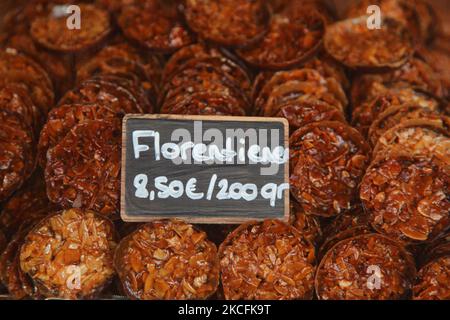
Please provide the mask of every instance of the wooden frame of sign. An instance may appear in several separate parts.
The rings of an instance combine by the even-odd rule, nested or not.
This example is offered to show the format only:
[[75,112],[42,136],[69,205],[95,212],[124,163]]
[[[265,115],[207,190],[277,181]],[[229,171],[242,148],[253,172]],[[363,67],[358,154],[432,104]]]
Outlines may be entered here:
[[[284,149],[288,151],[289,133],[288,121],[283,118],[245,117],[217,116],[165,115],[151,115],[129,114],[123,119],[122,136],[121,200],[121,218],[127,222],[146,222],[156,220],[174,218],[182,219],[190,223],[227,224],[237,224],[249,221],[262,220],[272,218],[288,222],[290,209],[289,196],[289,160],[278,166],[282,169],[281,174],[273,175],[288,189],[280,189],[279,194],[283,194],[282,199],[277,198],[282,204],[282,209],[263,211],[260,198],[255,206],[251,201],[239,199],[234,207],[229,205],[235,200],[228,199],[224,200],[210,199],[204,201],[214,205],[201,206],[194,204],[195,209],[186,212],[186,207],[191,206],[184,200],[176,199],[176,202],[171,204],[167,201],[175,202],[172,198],[163,200],[150,208],[148,203],[137,205],[138,200],[131,197],[132,191],[130,187],[136,188],[136,177],[135,166],[129,163],[131,158],[130,153],[136,157],[136,151],[130,143],[130,132],[139,131],[145,129],[134,129],[130,128],[130,122],[136,122],[143,123],[149,120],[158,121],[154,123],[159,125],[157,130],[172,130],[177,127],[192,131],[192,128],[186,129],[188,123],[192,126],[195,122],[208,123],[222,126],[222,130],[230,129],[227,126],[241,124],[248,129],[272,129],[277,126],[282,133],[279,139]],[[249,175],[249,168],[255,164],[235,165],[232,171],[235,176],[242,178],[246,186],[251,181],[262,182],[264,176],[254,177]],[[186,173],[179,174],[178,167],[169,168],[171,160],[164,159],[167,165],[156,168],[155,164],[146,169],[158,170],[175,174],[178,180],[182,175],[190,177]],[[192,173],[205,174],[194,164],[189,164],[192,168]],[[155,191],[144,189],[143,195],[151,197],[155,195]],[[149,161],[133,158],[134,165],[139,161],[148,165]],[[227,165],[221,164],[220,172],[225,171]],[[135,173],[134,183],[131,183],[131,177]],[[180,212],[174,209],[173,206],[179,206]],[[244,175],[235,174],[240,169]],[[131,127],[139,127],[136,123],[132,123]],[[160,126],[165,121],[166,125]],[[209,164],[201,164],[202,167]],[[223,214],[226,210],[229,214]],[[168,211],[169,206],[173,208]]]

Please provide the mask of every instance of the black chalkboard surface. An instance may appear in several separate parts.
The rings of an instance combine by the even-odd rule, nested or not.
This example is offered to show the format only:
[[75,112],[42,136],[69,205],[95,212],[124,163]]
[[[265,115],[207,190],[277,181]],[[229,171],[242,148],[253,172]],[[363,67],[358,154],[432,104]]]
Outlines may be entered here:
[[146,115],[127,115],[123,122],[121,216],[124,221],[133,222],[142,222],[166,218],[179,218],[194,223],[240,223],[251,220],[260,220],[268,218],[275,218],[287,221],[289,213],[288,148],[288,124],[285,119],[275,118],[202,116]]

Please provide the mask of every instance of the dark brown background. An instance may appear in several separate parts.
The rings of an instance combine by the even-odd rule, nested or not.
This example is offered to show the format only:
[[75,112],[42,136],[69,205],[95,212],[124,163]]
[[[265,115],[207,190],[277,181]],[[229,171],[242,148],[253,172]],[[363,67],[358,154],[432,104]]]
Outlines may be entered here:
[[[450,0],[427,0],[427,2],[431,3],[435,8],[440,17],[443,22],[444,26],[444,33],[450,36]],[[2,16],[8,9],[12,7],[18,3],[22,3],[26,1],[20,0],[0,0],[0,16]],[[350,2],[357,0],[327,0],[337,8],[339,12],[343,12]]]

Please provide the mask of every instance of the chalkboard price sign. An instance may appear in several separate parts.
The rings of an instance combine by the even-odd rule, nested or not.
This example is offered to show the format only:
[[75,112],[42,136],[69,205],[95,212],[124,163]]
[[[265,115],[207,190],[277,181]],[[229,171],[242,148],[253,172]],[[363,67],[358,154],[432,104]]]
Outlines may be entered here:
[[194,223],[240,223],[251,220],[259,220],[270,218],[288,220],[289,210],[289,189],[288,172],[289,168],[288,125],[286,119],[276,118],[189,116],[157,115],[128,115],[124,119],[123,128],[121,212],[122,220],[130,222],[142,222],[166,218],[179,218]]

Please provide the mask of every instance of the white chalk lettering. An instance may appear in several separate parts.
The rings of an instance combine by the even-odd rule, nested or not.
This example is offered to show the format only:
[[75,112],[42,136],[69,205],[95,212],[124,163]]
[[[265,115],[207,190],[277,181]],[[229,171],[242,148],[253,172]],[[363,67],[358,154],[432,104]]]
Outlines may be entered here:
[[137,130],[132,133],[133,148],[134,150],[135,159],[139,159],[140,157],[140,153],[143,152],[147,151],[151,148],[147,145],[141,144],[139,144],[139,138],[149,137],[153,137],[154,139],[155,151],[155,158],[156,160],[160,160],[160,137],[159,132],[156,132],[152,130]]

